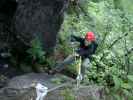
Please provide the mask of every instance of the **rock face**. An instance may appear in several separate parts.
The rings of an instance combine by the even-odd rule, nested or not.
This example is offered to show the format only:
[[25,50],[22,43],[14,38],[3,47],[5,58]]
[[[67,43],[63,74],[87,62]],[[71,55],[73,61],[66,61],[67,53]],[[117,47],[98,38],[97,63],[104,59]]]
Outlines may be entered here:
[[[38,74],[34,73],[30,73],[25,75],[15,77],[10,80],[4,88],[0,89],[0,100],[31,100],[32,97],[33,99],[34,100],[35,100],[36,96],[36,92],[35,87],[36,83],[40,83],[45,86],[49,88],[47,89],[52,89],[56,87],[60,87],[60,86],[62,87],[68,85],[65,83],[73,81],[72,80],[72,79],[65,76],[59,74],[57,75],[52,76],[45,73],[40,73]],[[63,84],[65,85],[62,85]]]
[[[108,100],[103,98],[103,91],[101,87],[93,85],[91,86],[83,86],[77,90],[76,88],[75,90],[75,85],[73,84],[74,80],[61,74],[57,74],[53,76],[43,73],[35,74],[37,73],[29,73],[24,75],[15,77],[9,81],[5,87],[1,89],[0,90],[0,100],[35,100],[36,98],[36,92],[35,85],[36,83],[40,83],[45,86],[48,87],[48,91],[49,91],[47,95],[44,100]],[[72,97],[75,99],[70,99]],[[70,98],[69,99],[64,99],[66,98]]]
[[11,42],[12,38],[11,34],[9,33],[9,29],[11,21],[11,19],[12,19],[14,14],[16,10],[17,4],[15,0],[0,0],[0,49],[2,49],[6,47],[9,47],[9,43]]
[[[67,7],[68,3],[69,0],[0,0],[0,50],[4,48],[4,49],[7,48],[10,52],[11,50],[12,55],[17,58],[18,61],[22,61],[23,57],[27,56],[25,53],[26,50],[30,47],[31,47],[31,41],[36,38],[38,38],[42,44],[44,50],[51,53],[50,49],[51,50],[53,50],[56,43],[57,33],[58,33],[62,23],[63,23],[64,12]],[[18,58],[15,56],[19,56]]]
[[[15,0],[0,0],[0,14],[9,15],[5,17],[9,17],[8,18],[12,16],[13,16],[14,11],[15,12],[17,4]],[[8,20],[7,18],[6,20]]]
[[54,47],[56,43],[56,40],[57,34],[60,28],[63,21],[64,10],[68,4],[68,0],[18,0],[18,4],[15,15],[14,16],[13,25],[13,30],[16,34],[17,39],[21,41],[23,43],[27,45],[30,45],[30,41],[35,38],[38,37],[43,46],[46,51],[48,51]]
[[8,41],[9,45],[11,42],[11,46],[18,47],[20,51],[21,50],[28,46],[28,48],[31,44],[30,43],[34,38],[38,38],[42,44],[44,50],[49,51],[49,49],[53,49],[56,43],[57,33],[58,33],[62,23],[63,23],[64,12],[68,5],[68,1],[70,0],[0,0],[0,45]]

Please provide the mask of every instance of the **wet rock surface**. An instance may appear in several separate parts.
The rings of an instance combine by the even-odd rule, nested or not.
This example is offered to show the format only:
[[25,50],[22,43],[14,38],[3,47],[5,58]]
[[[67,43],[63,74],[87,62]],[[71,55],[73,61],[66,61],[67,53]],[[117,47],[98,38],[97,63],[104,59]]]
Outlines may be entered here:
[[[77,90],[74,84],[71,84],[75,81],[74,80],[61,74],[57,74],[53,76],[45,73],[30,73],[28,74],[27,74],[15,77],[8,81],[7,85],[3,88],[0,89],[0,100],[35,100],[36,98],[36,88],[35,90],[36,83],[40,83],[45,86],[48,87],[48,91],[49,91],[45,99],[46,100],[65,100],[64,91],[66,91],[66,89],[70,89],[71,90],[71,95],[73,95],[75,99],[73,100],[94,100],[92,99],[99,100],[103,100],[103,93],[102,88],[94,85],[90,86],[80,86],[82,87]],[[65,94],[69,96],[70,94]]]
[[[6,86],[0,89],[0,99],[3,100],[17,100],[19,99],[21,95],[23,98],[18,100],[28,100],[29,100],[30,97],[31,99],[30,95],[32,95],[32,99],[33,98],[35,99],[36,98],[35,94],[36,96],[35,87],[36,83],[40,83],[45,86],[49,88],[50,89],[54,88],[66,83],[66,82],[70,82],[72,79],[62,75],[58,75],[52,76],[45,73],[32,73],[28,74],[20,76],[15,77],[8,81]],[[25,98],[26,98],[28,99],[24,99]]]

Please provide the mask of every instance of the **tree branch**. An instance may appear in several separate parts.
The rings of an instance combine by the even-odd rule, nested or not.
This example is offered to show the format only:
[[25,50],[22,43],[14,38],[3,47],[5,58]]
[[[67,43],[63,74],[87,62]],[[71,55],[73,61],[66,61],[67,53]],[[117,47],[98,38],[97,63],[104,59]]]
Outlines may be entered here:
[[110,49],[120,40],[124,37],[128,35],[128,33],[123,34],[125,35],[119,37],[114,41],[113,42],[108,48],[109,49]]
[[127,51],[128,52],[124,55],[127,56],[133,51],[133,47],[132,47]]

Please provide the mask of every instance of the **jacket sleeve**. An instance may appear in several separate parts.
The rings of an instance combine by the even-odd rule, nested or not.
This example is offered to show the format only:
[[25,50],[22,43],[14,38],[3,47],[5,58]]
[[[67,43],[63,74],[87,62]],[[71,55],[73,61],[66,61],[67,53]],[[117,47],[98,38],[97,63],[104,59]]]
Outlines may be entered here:
[[80,49],[77,53],[81,56],[86,56],[90,55],[90,52],[88,50],[84,50]]
[[90,48],[83,50],[85,49],[80,48],[80,51],[79,49],[77,53],[81,56],[85,56],[89,57],[94,54],[95,54],[96,50],[98,46],[98,44],[96,43],[92,43],[94,44],[90,46],[92,47],[88,47]]
[[78,42],[82,42],[83,40],[83,38],[73,35],[71,35],[71,41],[73,42],[77,41]]

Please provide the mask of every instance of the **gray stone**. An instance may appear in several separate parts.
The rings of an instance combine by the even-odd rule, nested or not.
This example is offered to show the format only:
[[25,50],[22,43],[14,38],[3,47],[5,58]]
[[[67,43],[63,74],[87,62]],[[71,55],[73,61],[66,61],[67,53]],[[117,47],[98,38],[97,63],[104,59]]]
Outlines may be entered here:
[[49,51],[49,49],[54,47],[56,43],[56,38],[62,23],[63,23],[64,12],[64,8],[65,10],[67,3],[68,5],[68,0],[32,0],[18,0],[17,2],[18,4],[15,15],[14,16],[13,25],[12,23],[13,28],[12,28],[13,30],[16,34],[16,36],[18,39],[19,40],[26,45],[30,45],[31,40],[35,39],[36,37],[39,38],[39,39],[43,46],[45,50]]
[[82,84],[79,89],[76,89],[75,86],[75,80],[72,79],[61,74],[57,74],[53,76],[49,75],[45,73],[31,73],[24,75],[15,77],[9,81],[6,87],[5,87],[0,90],[0,100],[35,100],[36,98],[36,91],[35,89],[36,83],[40,83],[45,86],[48,87],[48,91],[49,91],[45,99],[46,100],[65,100],[66,97],[63,94],[63,92],[67,89],[68,89],[72,92],[67,92],[69,93],[65,95],[68,96],[72,95],[75,99],[73,100],[105,100],[104,97],[104,95],[103,88],[95,85],[86,86],[82,86]]
[[[0,90],[0,100],[18,100],[19,97],[19,100],[31,100],[28,98],[32,98],[31,97],[35,99],[36,98],[36,94],[35,87],[37,83],[40,83],[45,86],[48,87],[49,91],[53,91],[53,89],[54,89],[65,86],[67,82],[71,82],[72,80],[72,79],[65,76],[59,74],[52,76],[45,73],[32,73],[28,74],[20,76],[15,77],[11,79],[5,87]],[[57,81],[59,82],[56,82]]]

